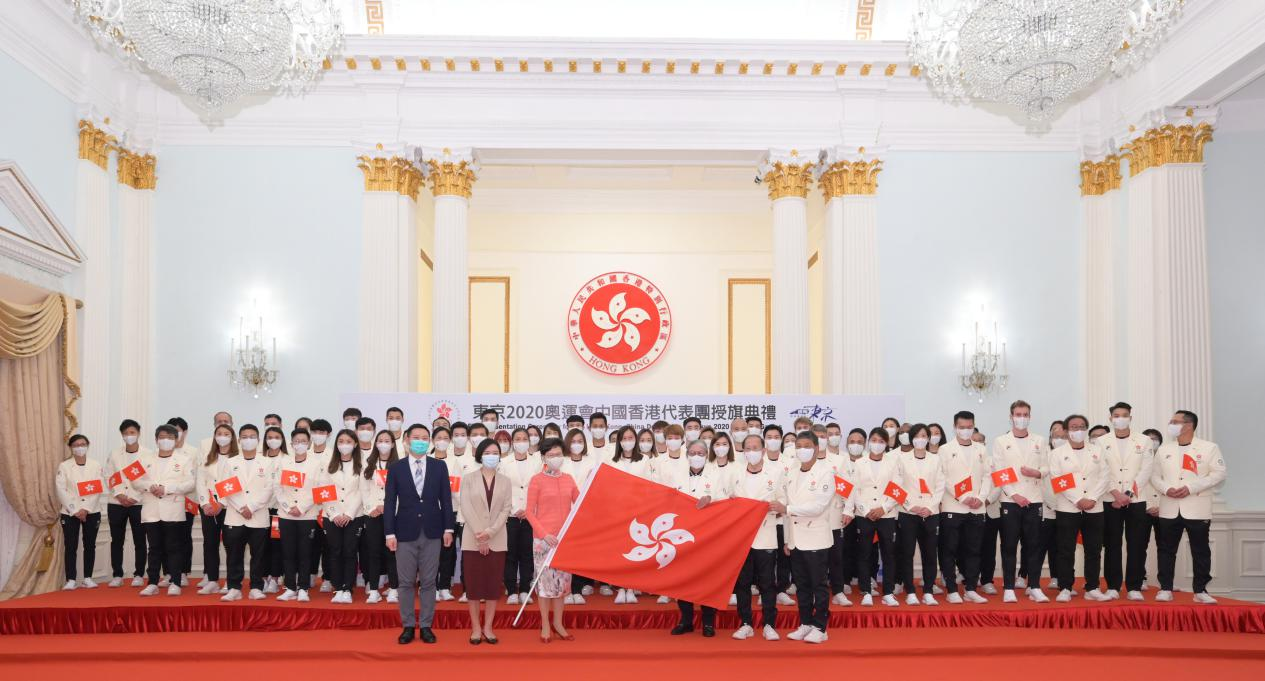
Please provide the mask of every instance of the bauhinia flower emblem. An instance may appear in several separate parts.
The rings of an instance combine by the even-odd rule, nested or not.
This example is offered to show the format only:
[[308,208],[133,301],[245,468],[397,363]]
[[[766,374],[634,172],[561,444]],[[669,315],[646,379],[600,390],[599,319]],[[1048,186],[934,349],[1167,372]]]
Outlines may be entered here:
[[623,341],[634,352],[641,343],[640,332],[636,326],[650,319],[649,314],[641,308],[627,306],[624,291],[611,297],[607,312],[594,308],[591,312],[591,317],[594,324],[605,332],[598,344],[600,348],[611,348]]
[[661,570],[673,561],[676,556],[676,547],[687,542],[695,542],[694,536],[688,530],[672,528],[678,514],[666,513],[657,517],[649,528],[633,517],[629,529],[630,536],[637,545],[622,557],[635,562],[645,561],[654,556]]

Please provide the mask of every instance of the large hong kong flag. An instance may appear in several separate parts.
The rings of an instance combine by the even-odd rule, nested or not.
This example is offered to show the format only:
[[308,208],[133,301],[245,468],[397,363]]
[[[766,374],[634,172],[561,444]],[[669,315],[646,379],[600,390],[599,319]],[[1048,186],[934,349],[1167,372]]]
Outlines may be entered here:
[[602,463],[595,471],[562,530],[549,566],[604,582],[722,609],[726,608],[736,580],[752,542],[768,510],[767,502],[738,498],[715,502],[699,510],[693,497]]

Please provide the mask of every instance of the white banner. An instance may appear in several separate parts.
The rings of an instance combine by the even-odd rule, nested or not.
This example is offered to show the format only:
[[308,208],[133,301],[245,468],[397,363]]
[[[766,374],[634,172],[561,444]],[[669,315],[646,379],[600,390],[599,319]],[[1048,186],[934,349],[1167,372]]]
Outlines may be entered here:
[[886,416],[904,420],[904,397],[899,395],[763,395],[568,394],[495,393],[349,393],[341,396],[341,408],[356,407],[383,425],[387,408],[397,407],[403,410],[405,424],[420,423],[429,427],[434,419],[443,416],[451,422],[478,420],[480,411],[490,408],[500,413],[500,427],[509,429],[553,422],[562,427],[567,416],[578,415],[587,420],[592,413],[605,414],[612,429],[629,423],[638,428],[649,427],[657,420],[677,423],[694,416],[719,431],[727,430],[734,418],[759,417],[764,424],[776,424],[788,429],[797,417],[806,416],[816,423],[837,423],[846,431],[854,427],[868,429],[878,426]]

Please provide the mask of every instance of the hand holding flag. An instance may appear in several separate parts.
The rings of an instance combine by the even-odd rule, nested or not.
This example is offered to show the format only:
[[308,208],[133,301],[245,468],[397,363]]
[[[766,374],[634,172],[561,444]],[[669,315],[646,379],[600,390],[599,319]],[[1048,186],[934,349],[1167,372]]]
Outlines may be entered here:
[[972,478],[969,476],[954,485],[954,496],[959,499],[973,490]]
[[123,470],[123,474],[127,477],[129,481],[135,481],[142,477],[146,474],[146,470],[140,460],[138,459]]
[[77,489],[79,496],[84,497],[102,494],[103,488],[100,480],[89,480],[87,481],[82,481],[77,483]]
[[842,498],[846,499],[850,497],[854,487],[852,483],[840,476],[835,475],[835,492]]
[[904,504],[907,497],[907,492],[901,487],[893,481],[889,481],[884,491],[884,495],[892,499],[898,503],[896,504]]
[[314,503],[325,503],[337,501],[338,499],[337,487],[333,484],[313,488],[313,497]]
[[225,480],[215,483],[215,490],[218,497],[224,499],[239,493],[242,491],[242,486],[237,476],[233,476]]
[[1069,491],[1076,488],[1075,476],[1071,473],[1067,473],[1051,479],[1052,490],[1056,494]]
[[1199,472],[1196,460],[1188,454],[1183,454],[1182,469],[1197,475]]

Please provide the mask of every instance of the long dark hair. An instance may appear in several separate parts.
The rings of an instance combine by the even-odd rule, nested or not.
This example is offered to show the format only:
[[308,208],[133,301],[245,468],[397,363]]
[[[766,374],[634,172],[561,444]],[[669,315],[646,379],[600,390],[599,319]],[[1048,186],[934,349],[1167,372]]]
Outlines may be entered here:
[[280,427],[274,426],[266,428],[264,435],[264,447],[265,457],[268,450],[266,441],[268,436],[275,433],[277,435],[281,438],[281,444],[278,450],[281,454],[288,454],[285,433]]
[[867,449],[866,454],[869,455],[869,440],[877,435],[883,439],[887,446],[884,453],[893,449],[894,448],[887,435],[885,427],[876,427],[870,430],[867,440]]
[[214,439],[215,434],[218,433],[220,429],[224,429],[230,437],[226,456],[236,456],[239,452],[237,442],[236,433],[231,425],[222,424],[214,428],[209,450],[204,465],[209,466],[213,464],[218,460],[219,452],[219,448]]
[[634,437],[634,444],[630,454],[631,461],[640,461],[644,456],[641,452],[637,443],[638,441],[636,429],[630,425],[624,425],[618,429],[614,435],[613,441],[615,442],[615,453],[611,462],[618,462],[623,456],[623,451],[621,441],[624,433],[631,433]]
[[564,456],[571,459],[572,455],[570,449],[571,443],[576,435],[580,435],[580,441],[583,443],[584,447],[580,455],[582,459],[588,455],[588,449],[587,440],[584,436],[584,432],[580,429],[572,428],[566,433],[562,439],[564,444],[563,449]]
[[399,457],[394,437],[388,429],[383,429],[376,434],[371,452],[364,464],[364,476],[367,480],[372,479],[378,464],[384,459],[378,450],[378,439],[385,433],[391,436],[391,448],[385,459],[388,466],[398,461]]
[[331,457],[330,462],[327,468],[328,473],[332,475],[340,470],[342,462],[340,453],[337,446],[339,438],[345,435],[352,439],[354,446],[351,455],[351,462],[353,466],[353,474],[360,475],[362,468],[362,463],[358,438],[353,430],[342,428],[335,436],[334,445],[331,449]]

